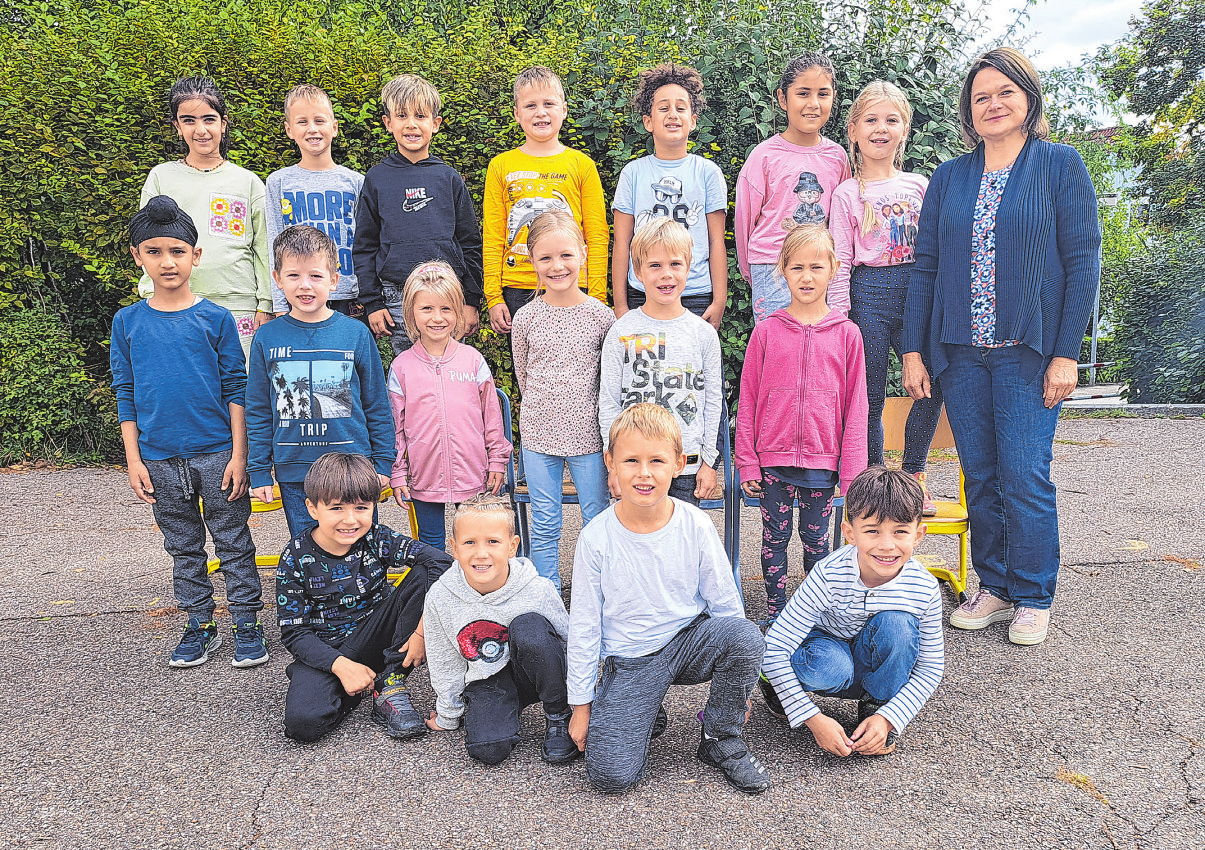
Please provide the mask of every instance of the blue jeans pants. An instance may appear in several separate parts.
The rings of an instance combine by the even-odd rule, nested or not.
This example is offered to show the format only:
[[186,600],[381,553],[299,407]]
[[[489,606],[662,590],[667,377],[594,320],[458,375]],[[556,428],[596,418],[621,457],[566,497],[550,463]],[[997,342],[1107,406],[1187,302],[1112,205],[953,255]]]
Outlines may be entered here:
[[759,323],[774,312],[789,305],[791,301],[791,295],[784,278],[779,275],[775,264],[751,264],[750,268],[752,304],[755,322]]
[[1049,410],[1043,405],[1043,378],[1049,361],[1025,344],[997,348],[945,345],[950,364],[940,377],[948,391],[947,411],[965,477],[969,512],[971,557],[982,587],[1001,599],[1036,609],[1047,609],[1052,605],[1060,559],[1056,494],[1050,474],[1053,440],[1061,405]]
[[[849,318],[859,326],[864,344],[869,412],[867,441],[869,465],[882,465],[884,436],[882,421],[891,349],[902,357],[902,336],[903,316],[911,264],[881,268],[857,266],[851,274]],[[931,384],[931,398],[913,402],[906,422],[902,469],[910,474],[924,471],[930,446],[939,422],[943,401],[940,382],[933,380]]]
[[562,512],[563,472],[567,464],[578,494],[583,528],[609,505],[607,474],[601,452],[567,457],[544,454],[522,447],[523,463],[531,501],[531,557],[539,574],[552,580],[558,591],[561,587],[559,548],[563,518]]
[[882,611],[872,616],[861,631],[851,640],[847,641],[814,628],[791,656],[791,666],[804,689],[813,693],[848,699],[866,699],[882,705],[894,697],[907,683],[917,659],[919,650],[919,622],[915,616],[899,611]]

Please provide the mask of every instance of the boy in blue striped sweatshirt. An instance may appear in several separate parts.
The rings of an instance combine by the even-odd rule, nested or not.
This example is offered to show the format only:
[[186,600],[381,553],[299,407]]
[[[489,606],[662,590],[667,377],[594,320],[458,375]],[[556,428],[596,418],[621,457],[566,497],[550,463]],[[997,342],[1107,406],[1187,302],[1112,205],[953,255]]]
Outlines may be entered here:
[[[846,496],[846,518],[841,527],[850,543],[815,566],[766,635],[767,648],[759,684],[770,712],[787,719],[793,728],[806,724],[822,749],[839,756],[890,754],[898,736],[934,692],[944,672],[941,593],[934,577],[911,555],[926,535],[922,517],[924,494],[919,484],[905,473],[875,465],[855,477]],[[822,714],[808,693],[858,700],[858,726],[850,736],[837,720]]]

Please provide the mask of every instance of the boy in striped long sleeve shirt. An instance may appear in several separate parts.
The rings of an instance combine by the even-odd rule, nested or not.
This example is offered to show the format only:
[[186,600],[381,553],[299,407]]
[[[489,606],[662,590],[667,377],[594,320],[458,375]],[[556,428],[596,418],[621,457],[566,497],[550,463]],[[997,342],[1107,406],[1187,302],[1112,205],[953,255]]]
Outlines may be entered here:
[[[806,724],[822,749],[842,757],[853,754],[886,755],[894,750],[896,738],[934,692],[944,672],[942,603],[936,579],[911,555],[926,534],[922,519],[923,491],[917,482],[900,471],[871,466],[853,480],[846,498],[847,518],[841,527],[850,543],[815,566],[766,635],[767,648],[759,683],[770,711],[787,719],[793,728]],[[835,719],[823,715],[808,693],[859,700],[858,726],[850,736]]]

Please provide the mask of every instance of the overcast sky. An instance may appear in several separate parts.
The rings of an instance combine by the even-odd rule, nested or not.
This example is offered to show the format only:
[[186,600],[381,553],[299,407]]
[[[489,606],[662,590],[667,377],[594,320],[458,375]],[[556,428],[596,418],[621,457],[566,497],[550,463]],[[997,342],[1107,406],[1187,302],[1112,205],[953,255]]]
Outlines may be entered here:
[[[1025,28],[1026,33],[1035,35],[1025,51],[1042,71],[1077,62],[1083,54],[1093,52],[1099,45],[1116,41],[1127,33],[1129,19],[1141,12],[1142,0],[1039,0],[1031,10],[1029,21]],[[999,30],[1016,16],[1012,10],[1022,4],[1018,0],[986,0]]]

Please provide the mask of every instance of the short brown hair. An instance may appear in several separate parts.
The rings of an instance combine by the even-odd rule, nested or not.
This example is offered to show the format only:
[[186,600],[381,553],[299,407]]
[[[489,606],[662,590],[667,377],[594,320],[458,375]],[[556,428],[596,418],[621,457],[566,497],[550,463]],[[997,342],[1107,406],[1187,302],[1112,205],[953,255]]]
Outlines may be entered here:
[[882,466],[871,466],[859,474],[850,485],[845,500],[846,515],[849,521],[867,518],[875,518],[900,523],[918,522],[922,520],[924,493],[920,484],[910,474]]
[[458,338],[464,329],[464,310],[465,302],[461,285],[450,265],[442,261],[430,261],[417,266],[407,278],[404,288],[402,306],[404,322],[408,336],[416,343],[420,338],[414,315],[414,302],[418,293],[424,291],[431,292],[451,305],[456,315],[456,324],[451,335]]
[[959,102],[959,117],[963,138],[969,146],[975,147],[982,139],[974,128],[971,111],[972,86],[979,72],[987,68],[994,68],[1023,90],[1027,98],[1028,110],[1023,126],[1028,135],[1044,140],[1050,140],[1049,124],[1044,113],[1044,98],[1038,73],[1028,58],[1015,48],[1005,46],[992,49],[983,54],[972,63],[962,86]]
[[496,495],[486,494],[479,494],[461,502],[457,507],[454,515],[451,532],[454,539],[457,525],[462,517],[481,516],[503,516],[507,519],[508,525],[513,531],[515,527],[515,513],[508,498]]
[[316,256],[322,256],[326,261],[332,276],[338,271],[339,266],[336,246],[329,236],[311,225],[292,225],[280,232],[272,244],[274,268],[279,273],[286,257],[306,258]]
[[545,87],[557,91],[564,101],[565,97],[563,83],[558,75],[548,67],[536,65],[526,68],[517,75],[514,82],[513,91],[514,98],[517,102],[521,90],[528,87]]
[[432,117],[441,117],[442,101],[437,89],[428,81],[418,75],[404,74],[392,79],[384,86],[381,93],[382,108],[384,116],[391,116],[399,110],[408,106],[427,110]]
[[285,121],[289,121],[289,110],[298,102],[307,102],[324,104],[331,109],[333,116],[333,104],[327,92],[315,85],[304,83],[294,86],[286,95],[284,101],[284,111]]
[[636,431],[649,440],[669,442],[673,446],[675,455],[682,455],[683,447],[681,430],[677,420],[671,412],[656,404],[641,402],[633,405],[623,410],[612,422],[608,435],[608,453],[613,453],[619,436],[632,431]]
[[692,115],[697,116],[707,108],[703,79],[698,71],[692,67],[670,63],[662,63],[652,68],[641,71],[638,76],[636,89],[633,98],[633,105],[641,116],[650,116],[656,92],[662,87],[669,85],[679,85],[686,91],[689,97]]
[[688,230],[680,223],[666,216],[659,216],[652,219],[637,229],[631,242],[629,251],[634,270],[640,271],[647,256],[655,245],[664,245],[673,257],[683,257],[689,267],[692,260],[693,240]]
[[304,491],[306,499],[316,505],[320,504],[369,502],[374,504],[379,501],[382,490],[379,478],[370,460],[362,455],[340,452],[329,452],[318,458],[311,466],[304,479]]

